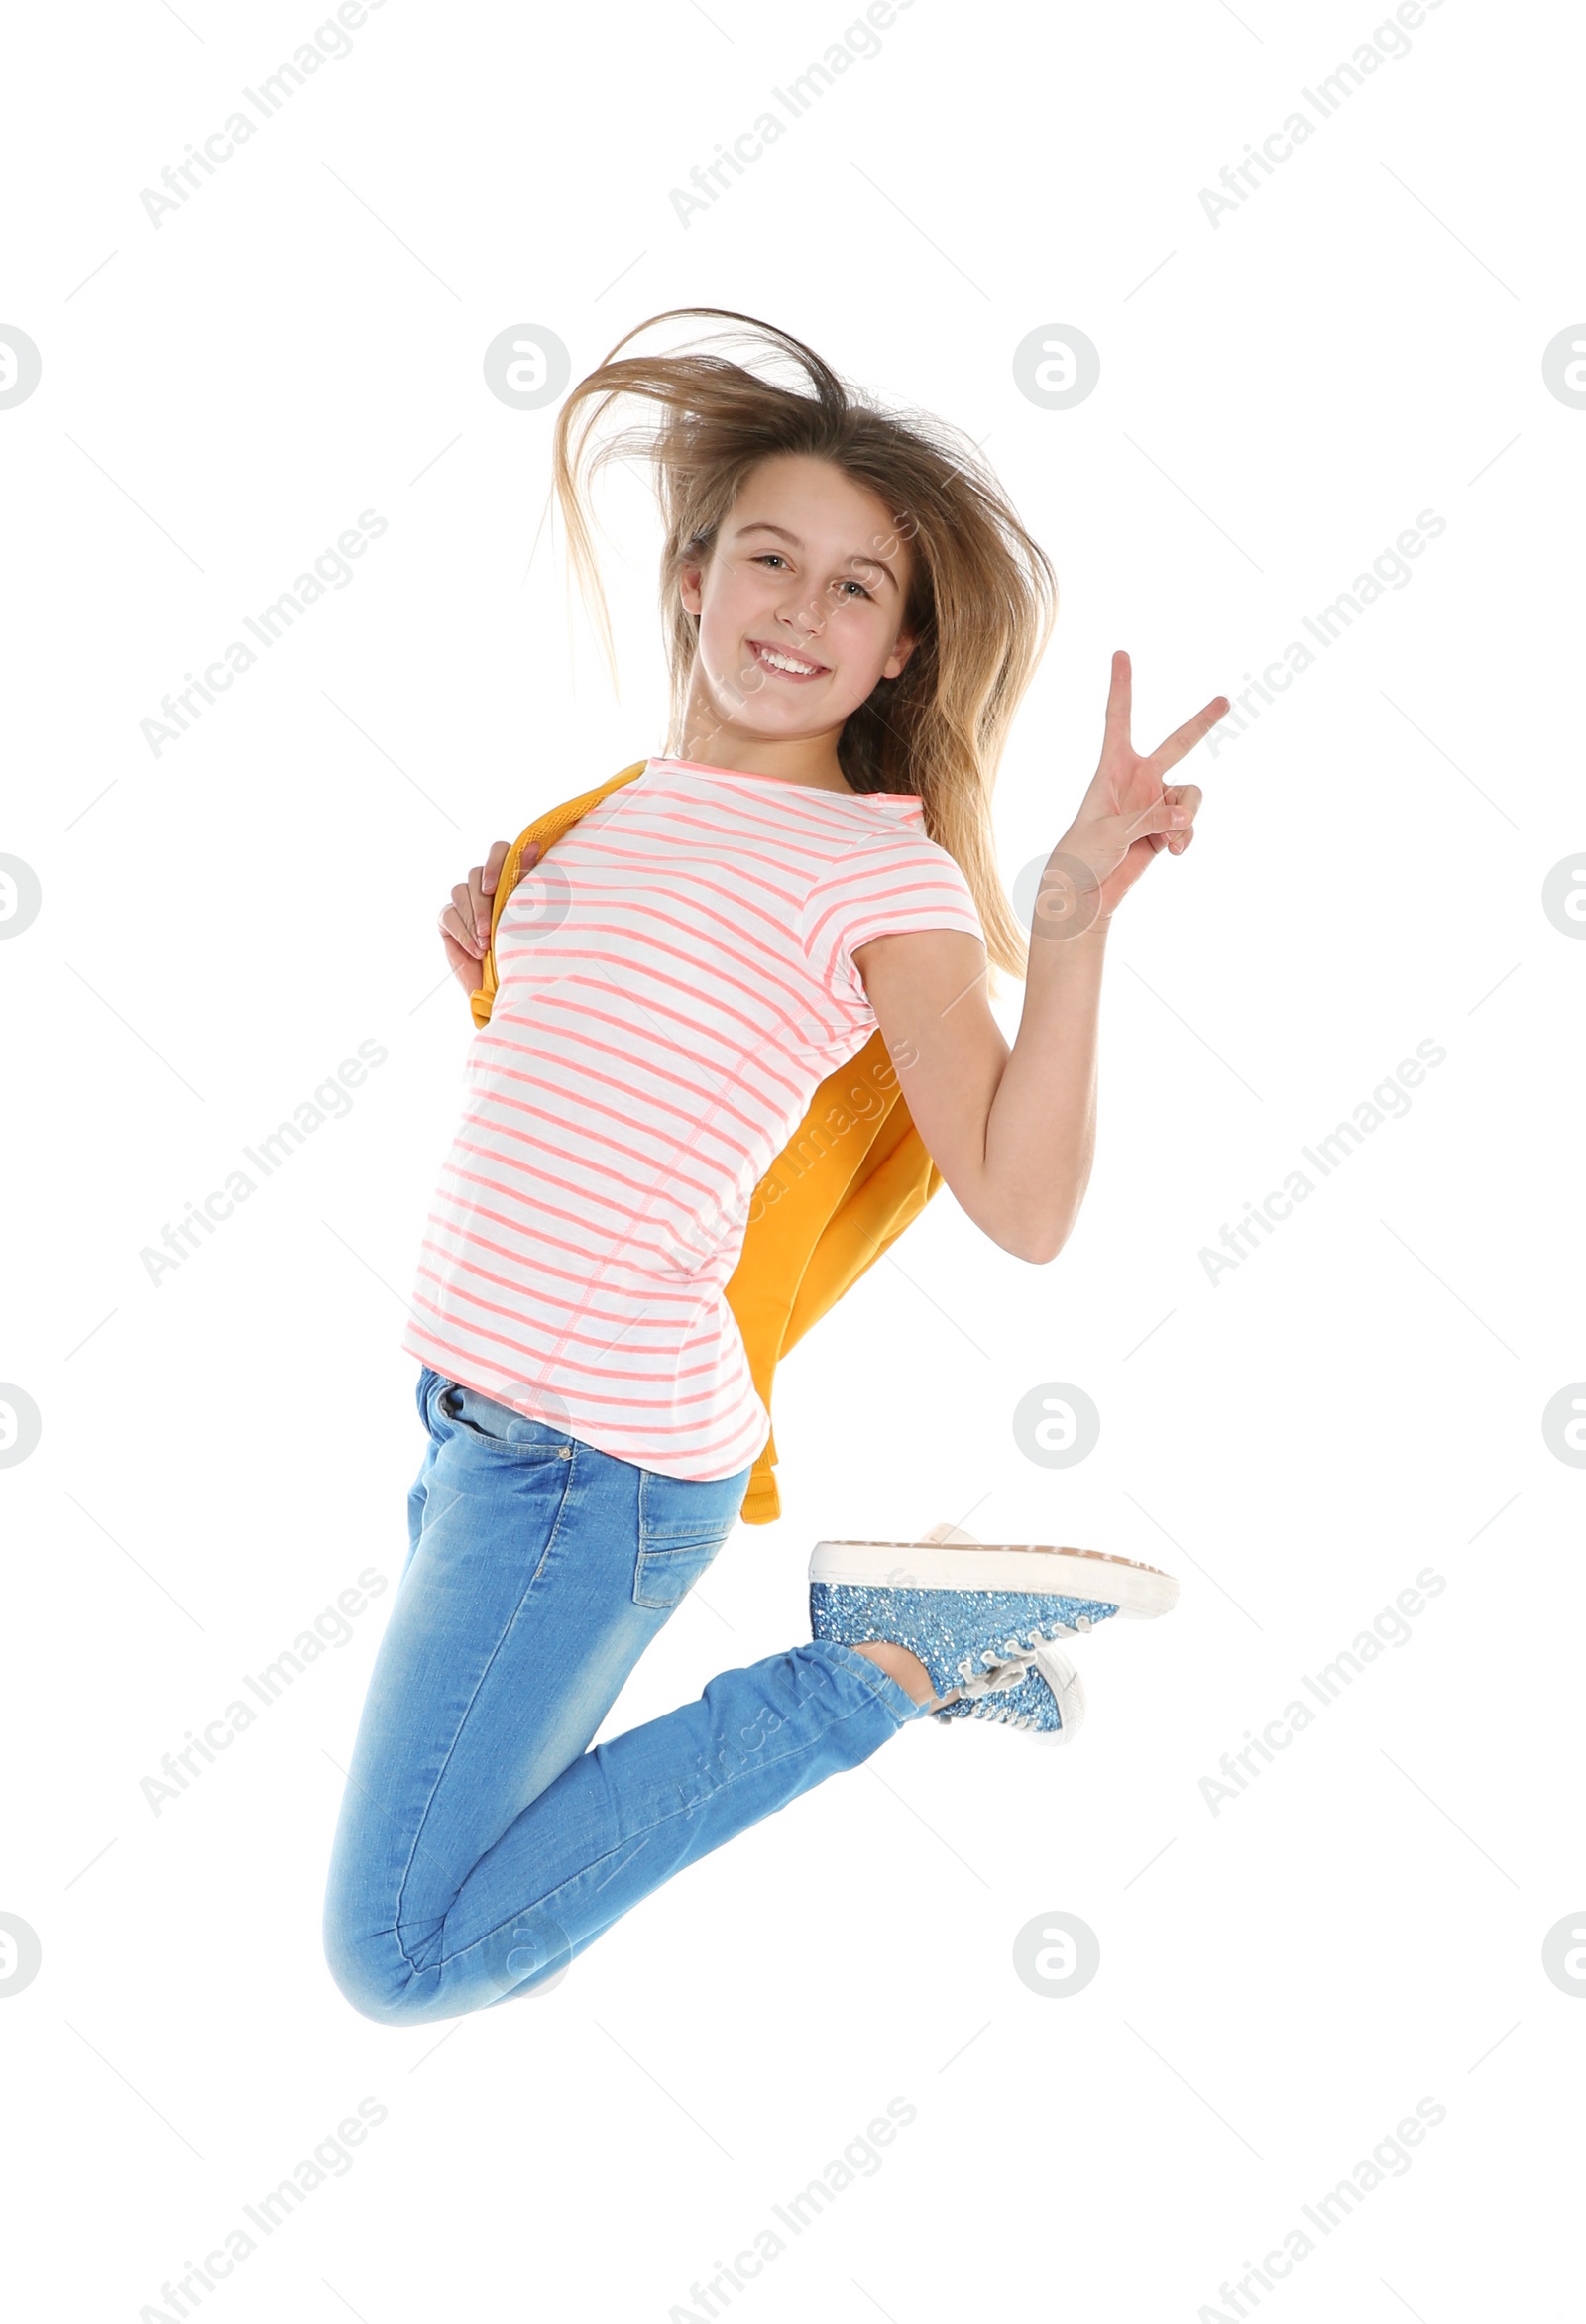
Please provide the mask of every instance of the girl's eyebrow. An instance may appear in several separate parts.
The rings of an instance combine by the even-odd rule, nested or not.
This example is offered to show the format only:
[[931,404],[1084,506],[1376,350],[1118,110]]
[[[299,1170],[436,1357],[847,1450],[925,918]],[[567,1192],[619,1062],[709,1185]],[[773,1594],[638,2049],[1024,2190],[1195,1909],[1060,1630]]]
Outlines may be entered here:
[[[794,548],[802,549],[805,545],[801,539],[786,529],[768,520],[755,520],[736,528],[734,538],[738,539],[755,531],[767,531],[785,540]],[[896,589],[896,580],[889,566],[875,559],[855,553],[850,553],[848,563],[866,566],[885,577]]]

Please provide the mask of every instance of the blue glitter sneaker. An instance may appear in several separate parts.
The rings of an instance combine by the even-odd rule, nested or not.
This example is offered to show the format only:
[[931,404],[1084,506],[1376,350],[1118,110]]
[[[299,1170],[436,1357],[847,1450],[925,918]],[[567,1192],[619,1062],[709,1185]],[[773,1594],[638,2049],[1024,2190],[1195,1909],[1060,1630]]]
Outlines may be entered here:
[[[1178,1597],[1177,1581],[1154,1568],[1095,1552],[1042,1545],[979,1544],[946,1523],[916,1542],[825,1541],[816,1544],[809,1566],[813,1636],[851,1646],[886,1640],[901,1644],[920,1658],[936,1691],[926,1710],[967,1705],[1021,1687],[1038,1655],[1058,1637],[1092,1628],[1114,1614],[1150,1618],[1170,1610]],[[1061,1692],[1050,1689],[1061,1725]]]

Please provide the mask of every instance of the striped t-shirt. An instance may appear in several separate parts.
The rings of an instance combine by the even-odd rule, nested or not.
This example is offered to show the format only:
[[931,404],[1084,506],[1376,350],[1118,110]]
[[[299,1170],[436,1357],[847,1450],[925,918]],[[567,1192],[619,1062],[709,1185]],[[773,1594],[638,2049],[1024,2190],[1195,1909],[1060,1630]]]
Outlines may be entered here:
[[984,935],[959,863],[927,835],[917,795],[830,793],[770,777],[652,757],[639,777],[606,796],[565,832],[503,907],[494,943],[500,989],[466,1055],[464,1114],[443,1168],[421,1250],[404,1349],[444,1376],[633,1464],[685,1479],[723,1479],[754,1462],[771,1431],[725,1289],[739,1257],[753,1191],[804,1117],[818,1084],[863,1047],[877,1024],[850,952],[879,935],[944,927]]

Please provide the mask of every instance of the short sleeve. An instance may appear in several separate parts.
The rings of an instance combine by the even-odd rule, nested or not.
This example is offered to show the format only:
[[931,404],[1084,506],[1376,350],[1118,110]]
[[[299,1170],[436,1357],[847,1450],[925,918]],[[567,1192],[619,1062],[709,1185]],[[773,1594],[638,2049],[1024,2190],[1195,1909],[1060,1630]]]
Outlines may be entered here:
[[867,1008],[867,995],[850,955],[865,942],[884,935],[950,928],[984,940],[982,924],[966,879],[957,860],[922,831],[903,831],[863,843],[822,877],[806,900],[800,937],[811,968],[831,996]]

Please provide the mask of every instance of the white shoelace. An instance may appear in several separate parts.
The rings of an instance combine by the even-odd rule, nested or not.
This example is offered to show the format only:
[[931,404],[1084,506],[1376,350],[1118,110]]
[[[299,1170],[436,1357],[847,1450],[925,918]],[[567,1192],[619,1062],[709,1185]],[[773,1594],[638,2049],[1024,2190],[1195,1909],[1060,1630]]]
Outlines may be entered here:
[[1088,1617],[1081,1616],[1076,1626],[1059,1621],[1035,1627],[1027,1644],[1015,1636],[1004,1640],[999,1654],[993,1647],[982,1650],[982,1668],[977,1672],[967,1655],[958,1665],[959,1682],[956,1691],[961,1698],[972,1698],[1018,1686],[1044,1646],[1053,1642],[1053,1637],[1076,1635],[1076,1629],[1092,1627]]

